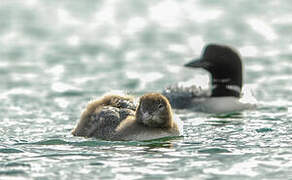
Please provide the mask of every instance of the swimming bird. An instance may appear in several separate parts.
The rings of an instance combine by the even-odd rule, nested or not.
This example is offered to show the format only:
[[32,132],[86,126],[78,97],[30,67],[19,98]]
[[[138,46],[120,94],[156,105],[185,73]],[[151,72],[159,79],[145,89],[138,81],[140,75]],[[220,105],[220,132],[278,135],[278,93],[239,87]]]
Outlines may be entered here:
[[174,117],[172,112],[171,107],[167,99],[162,94],[158,93],[150,93],[143,95],[140,99],[140,101],[134,116],[128,116],[128,118],[121,122],[117,128],[113,139],[118,140],[134,140],[138,141],[155,139],[172,136],[177,136],[182,135],[182,123],[178,117]]
[[102,99],[90,103],[82,114],[80,120],[75,128],[71,133],[76,136],[94,137],[109,140],[138,140],[136,141],[156,139],[164,137],[181,135],[182,131],[182,123],[179,118],[173,118],[171,107],[167,99],[162,95],[158,93],[148,93],[141,97],[137,108],[136,109],[132,98],[113,95],[103,97]]
[[106,139],[113,135],[115,128],[119,125],[121,121],[125,119],[129,116],[135,113],[136,106],[132,97],[128,96],[111,95],[107,95],[102,98],[89,103],[83,112],[79,121],[76,126],[71,133],[75,136],[94,137]]
[[211,75],[211,91],[204,91],[194,84],[194,85],[188,87],[184,87],[177,85],[171,86],[165,89],[162,93],[164,95],[168,98],[173,108],[180,109],[191,109],[198,111],[213,113],[224,113],[237,111],[254,108],[254,104],[240,102],[243,81],[242,74],[242,61],[238,52],[234,49],[226,45],[210,44],[205,47],[201,58],[192,61],[184,65],[185,67],[196,68],[202,68],[208,71]]

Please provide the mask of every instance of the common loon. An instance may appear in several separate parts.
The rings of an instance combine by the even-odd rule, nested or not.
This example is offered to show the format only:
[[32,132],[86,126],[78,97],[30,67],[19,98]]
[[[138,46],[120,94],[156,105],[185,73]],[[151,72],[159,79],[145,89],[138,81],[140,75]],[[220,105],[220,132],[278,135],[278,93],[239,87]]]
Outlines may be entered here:
[[174,118],[172,112],[171,107],[167,99],[159,93],[148,93],[141,97],[137,108],[134,108],[133,100],[132,98],[113,95],[106,96],[99,100],[90,103],[82,114],[80,120],[72,133],[74,136],[94,137],[109,140],[134,140],[139,141],[148,140],[172,136],[178,136],[182,134],[182,123],[179,118]]
[[247,103],[243,103],[241,100],[242,92],[241,94],[243,81],[242,74],[242,63],[239,54],[232,48],[226,45],[210,44],[205,47],[201,58],[192,61],[184,65],[185,67],[198,68],[202,68],[208,71],[211,75],[211,91],[204,91],[195,84],[187,87],[176,84],[165,89],[162,93],[164,95],[168,98],[173,108],[178,109],[191,109],[197,111],[212,113],[225,113],[255,108],[255,104]]

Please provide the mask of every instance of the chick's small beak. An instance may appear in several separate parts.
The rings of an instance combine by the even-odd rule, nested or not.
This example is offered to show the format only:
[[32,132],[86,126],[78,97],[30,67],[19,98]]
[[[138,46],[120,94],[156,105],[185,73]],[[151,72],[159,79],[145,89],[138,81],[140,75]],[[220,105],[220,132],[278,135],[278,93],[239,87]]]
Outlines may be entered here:
[[151,118],[152,116],[147,112],[143,112],[145,113],[142,113],[142,118],[146,120],[152,119]]

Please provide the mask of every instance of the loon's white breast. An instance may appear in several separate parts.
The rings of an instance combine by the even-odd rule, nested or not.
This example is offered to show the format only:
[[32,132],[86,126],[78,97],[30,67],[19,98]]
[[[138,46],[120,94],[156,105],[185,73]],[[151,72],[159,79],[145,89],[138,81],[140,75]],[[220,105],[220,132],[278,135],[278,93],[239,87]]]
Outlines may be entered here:
[[243,102],[242,103],[241,98],[231,97],[208,97],[206,98],[196,98],[192,99],[192,104],[190,109],[196,109],[194,110],[210,113],[224,113],[240,111],[249,109],[253,109],[257,106],[256,105],[252,103]]

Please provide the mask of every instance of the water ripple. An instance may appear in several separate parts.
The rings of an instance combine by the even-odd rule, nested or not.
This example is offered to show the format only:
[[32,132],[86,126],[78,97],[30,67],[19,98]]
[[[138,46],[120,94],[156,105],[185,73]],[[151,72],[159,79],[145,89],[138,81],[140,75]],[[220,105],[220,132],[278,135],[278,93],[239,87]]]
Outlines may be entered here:
[[210,148],[202,149],[198,150],[199,153],[210,154],[225,153],[229,153],[233,152],[227,149],[221,148],[212,147],[214,148]]
[[[0,179],[196,179],[287,179],[291,176],[292,143],[291,106],[291,60],[292,56],[291,35],[291,2],[286,0],[270,1],[239,1],[235,4],[224,1],[163,0],[158,2],[154,0],[143,1],[125,0],[71,1],[1,0],[0,7],[0,101]],[[183,68],[183,64],[194,58],[198,58],[205,44],[213,42],[231,45],[241,53],[245,72],[244,77],[245,86],[258,101],[258,107],[253,111],[217,115],[192,112],[187,110],[175,111],[184,122],[184,136],[180,137],[141,142],[114,142],[88,138],[74,137],[70,133],[87,102],[106,93],[117,90],[136,95],[152,91],[157,92],[174,83],[183,81],[196,83],[209,88],[209,75],[205,70]]]
[[0,148],[0,153],[9,153],[7,154],[14,153],[23,153],[23,151],[18,149],[12,148]]

